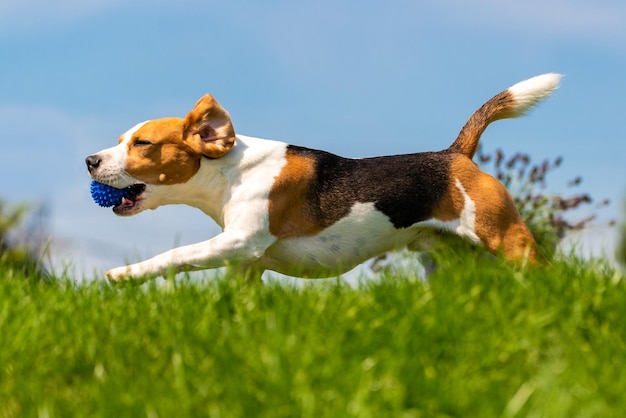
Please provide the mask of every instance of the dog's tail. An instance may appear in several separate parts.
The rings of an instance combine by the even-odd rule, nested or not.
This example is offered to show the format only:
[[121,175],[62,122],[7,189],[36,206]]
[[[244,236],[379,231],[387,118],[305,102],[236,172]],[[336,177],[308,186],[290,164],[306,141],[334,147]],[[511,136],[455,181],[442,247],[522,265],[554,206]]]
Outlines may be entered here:
[[516,84],[500,93],[489,100],[472,115],[461,130],[458,136],[448,150],[455,153],[461,153],[472,158],[476,152],[481,135],[490,123],[500,119],[519,117],[523,115],[558,87],[561,75],[553,73],[549,73],[534,77]]

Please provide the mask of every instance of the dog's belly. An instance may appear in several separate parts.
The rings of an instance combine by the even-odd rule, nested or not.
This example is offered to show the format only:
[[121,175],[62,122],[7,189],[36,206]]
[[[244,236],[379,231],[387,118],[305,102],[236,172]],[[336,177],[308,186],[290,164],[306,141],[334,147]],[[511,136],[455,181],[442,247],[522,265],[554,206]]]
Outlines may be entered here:
[[370,258],[387,251],[405,246],[414,240],[419,229],[418,225],[410,228],[396,229],[387,216],[374,208],[374,203],[358,203],[353,206],[349,215],[318,234],[311,236],[281,239],[267,249],[261,263],[264,268],[285,274],[303,277],[331,277],[345,272]]

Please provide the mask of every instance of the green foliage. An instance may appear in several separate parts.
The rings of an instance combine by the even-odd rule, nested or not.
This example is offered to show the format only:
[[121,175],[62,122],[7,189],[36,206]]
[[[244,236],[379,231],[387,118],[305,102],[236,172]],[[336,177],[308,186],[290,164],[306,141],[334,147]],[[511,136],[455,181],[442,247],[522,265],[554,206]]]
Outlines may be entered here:
[[[537,243],[540,252],[548,259],[552,259],[559,243],[569,232],[583,229],[598,217],[594,214],[574,221],[569,220],[577,208],[592,203],[592,197],[587,193],[580,193],[565,197],[560,194],[551,194],[546,191],[546,179],[549,173],[561,166],[562,158],[558,157],[552,161],[547,158],[538,164],[532,164],[530,156],[524,153],[517,153],[507,159],[502,151],[498,149],[491,155],[485,154],[479,149],[477,161],[486,169],[489,163],[493,164],[491,171],[504,184],[511,193],[524,221],[531,231]],[[578,187],[582,182],[582,177],[578,176],[567,183],[569,188]],[[606,199],[600,203],[599,208],[607,206],[610,202]]]
[[608,268],[575,262],[556,262],[544,269],[517,270],[499,260],[482,259],[458,253],[446,254],[427,283],[409,275],[384,277],[357,290],[335,281],[297,288],[272,284],[242,288],[235,280],[152,282],[140,287],[111,287],[101,281],[75,285],[66,279],[51,283],[16,280],[0,282],[0,416],[99,417],[201,417],[387,417],[486,416],[619,416],[626,408],[626,321],[626,281]]
[[[621,235],[620,242],[618,245],[617,255],[617,259],[625,268],[626,266],[626,220],[625,218],[624,222],[621,227]],[[626,209],[625,212],[626,214]]]
[[6,237],[9,232],[20,224],[23,219],[25,214],[27,210],[27,207],[23,205],[15,207],[10,207],[5,200],[0,199],[0,243],[5,244]]
[[46,274],[41,267],[39,260],[40,257],[36,257],[24,243],[20,243],[12,242],[11,235],[19,229],[25,218],[28,213],[28,205],[22,205],[12,206],[0,198],[0,265],[8,267],[0,279],[4,279],[24,276],[39,279],[45,278]]

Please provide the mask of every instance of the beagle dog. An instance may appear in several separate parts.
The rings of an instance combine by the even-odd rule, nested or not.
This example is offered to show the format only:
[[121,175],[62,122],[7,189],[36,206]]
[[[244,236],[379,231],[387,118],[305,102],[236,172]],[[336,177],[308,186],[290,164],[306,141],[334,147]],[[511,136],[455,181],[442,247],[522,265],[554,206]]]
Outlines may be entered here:
[[522,220],[510,194],[500,182],[482,171],[472,162],[481,134],[492,121],[521,116],[558,87],[561,75],[551,73],[538,76],[516,84],[490,99],[471,116],[449,148],[441,151],[357,159],[345,158],[324,151],[236,134],[227,111],[210,95],[203,96],[184,118],[162,118],[137,124],[120,137],[117,145],[87,157],[86,162],[91,179],[118,188],[128,188],[127,196],[112,209],[116,215],[129,216],[167,204],[187,204],[200,209],[218,224],[223,232],[204,242],[172,249],[145,261],[108,270],[105,275],[111,280],[144,279],[175,272],[226,267],[249,280],[258,279],[266,269],[297,277],[312,278],[336,276],[381,253],[402,248],[424,252],[444,232],[457,235],[515,262],[536,262],[538,258],[533,237]]

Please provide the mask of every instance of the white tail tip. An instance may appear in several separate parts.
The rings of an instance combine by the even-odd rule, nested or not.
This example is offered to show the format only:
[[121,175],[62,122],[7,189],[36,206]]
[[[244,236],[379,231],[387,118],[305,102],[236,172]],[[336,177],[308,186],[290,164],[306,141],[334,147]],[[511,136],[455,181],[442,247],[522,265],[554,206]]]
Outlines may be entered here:
[[540,75],[518,83],[507,89],[515,101],[515,112],[518,117],[523,114],[549,95],[554,90],[559,86],[559,83],[563,76],[555,73],[549,73]]

